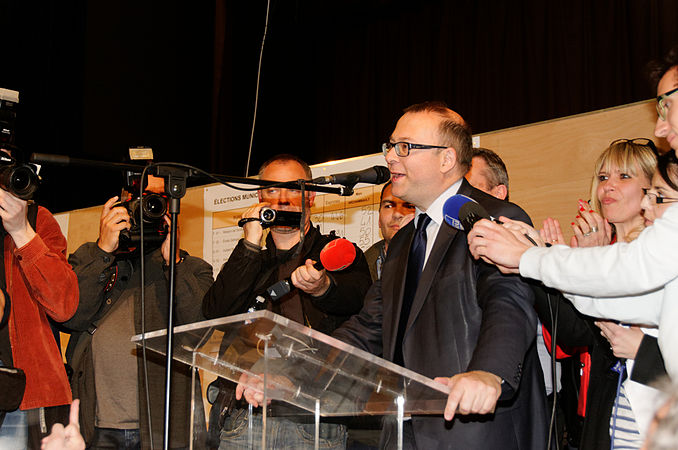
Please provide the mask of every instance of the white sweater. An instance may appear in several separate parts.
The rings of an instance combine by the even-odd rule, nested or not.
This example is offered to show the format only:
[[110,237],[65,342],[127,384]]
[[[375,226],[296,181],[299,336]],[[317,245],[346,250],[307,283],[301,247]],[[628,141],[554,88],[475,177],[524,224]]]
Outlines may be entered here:
[[520,261],[520,272],[523,276],[540,280],[546,285],[564,291],[579,311],[587,315],[630,323],[658,326],[658,342],[669,374],[674,380],[678,380],[678,203],[667,209],[661,219],[656,220],[653,226],[646,228],[634,242],[591,248],[571,248],[564,246],[545,248],[531,248],[524,253]]

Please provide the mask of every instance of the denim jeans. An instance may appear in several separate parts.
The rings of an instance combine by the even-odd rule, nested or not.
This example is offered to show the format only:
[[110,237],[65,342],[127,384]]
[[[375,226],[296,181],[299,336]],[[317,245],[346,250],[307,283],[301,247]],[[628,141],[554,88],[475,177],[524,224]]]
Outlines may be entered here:
[[[0,429],[0,449],[15,449],[19,450],[27,448],[28,429],[27,412],[18,409],[14,411],[6,413]],[[0,360],[0,366],[4,366],[2,360]]]
[[18,410],[6,413],[4,420],[0,429],[0,449],[16,449],[18,450],[27,448],[27,442],[28,430],[26,412],[21,410]]
[[[290,418],[276,417],[267,417],[266,448],[271,449],[313,449],[315,441],[315,423],[299,423]],[[248,413],[246,409],[235,410],[225,422],[220,435],[220,443],[219,450],[242,449],[250,449],[248,438]],[[347,431],[345,425],[320,422],[319,448],[337,450],[346,448]],[[255,413],[253,417],[253,448],[260,448],[261,444],[262,422],[262,414]]]
[[92,445],[88,448],[93,449],[113,449],[136,450],[141,450],[140,429],[122,429],[100,428],[96,427]]

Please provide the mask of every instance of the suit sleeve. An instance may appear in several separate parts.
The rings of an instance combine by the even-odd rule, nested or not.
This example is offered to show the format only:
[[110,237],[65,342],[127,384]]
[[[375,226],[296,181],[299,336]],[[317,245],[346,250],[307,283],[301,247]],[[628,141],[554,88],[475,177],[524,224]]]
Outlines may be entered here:
[[[525,355],[535,339],[537,320],[534,305],[534,293],[530,285],[517,276],[501,274],[495,267],[483,262],[477,262],[477,300],[482,311],[482,317],[479,336],[468,369],[486,371],[501,377],[511,389],[512,393],[516,393],[520,383]],[[520,210],[513,210],[513,218],[530,223],[529,217]]]
[[369,289],[365,298],[364,305],[358,314],[354,315],[337,328],[333,334],[334,337],[358,348],[378,356],[383,356],[382,330],[383,308],[381,289],[381,280],[377,280]]

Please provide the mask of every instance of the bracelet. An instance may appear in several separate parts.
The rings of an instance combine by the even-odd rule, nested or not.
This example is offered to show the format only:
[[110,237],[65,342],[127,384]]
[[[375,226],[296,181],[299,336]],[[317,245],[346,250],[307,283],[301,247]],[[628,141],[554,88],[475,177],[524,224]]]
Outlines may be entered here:
[[248,218],[243,218],[238,221],[238,226],[240,227],[244,227],[245,224],[254,221],[260,221],[260,219],[258,218],[250,217]]

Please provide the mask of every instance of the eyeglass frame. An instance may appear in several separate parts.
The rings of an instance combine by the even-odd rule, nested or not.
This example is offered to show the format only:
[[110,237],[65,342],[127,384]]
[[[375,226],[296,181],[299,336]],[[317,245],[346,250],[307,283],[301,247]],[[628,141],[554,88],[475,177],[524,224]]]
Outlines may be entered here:
[[[620,143],[629,143],[649,147],[657,157],[660,155],[657,147],[653,140],[649,138],[635,138],[629,139],[625,138],[621,138],[615,140],[610,143],[610,147],[613,145]],[[645,141],[645,143],[636,142],[641,140]]]
[[678,92],[678,87],[656,97],[657,102],[656,105],[656,109],[659,117],[662,121],[666,121],[666,114],[667,112],[665,107],[664,102],[668,97]]
[[661,197],[655,192],[650,192],[651,188],[642,188],[642,189],[644,196],[650,197],[650,198],[654,197],[654,203],[656,204],[660,204],[678,202],[678,198]]
[[[384,156],[386,156],[391,149],[395,149],[396,155],[400,157],[408,157],[412,149],[444,149],[450,146],[442,146],[421,144],[417,144],[404,141],[400,141],[393,143],[389,142],[385,142],[381,145]],[[397,149],[398,144],[406,144],[407,148],[407,152],[404,154],[400,154]]]

